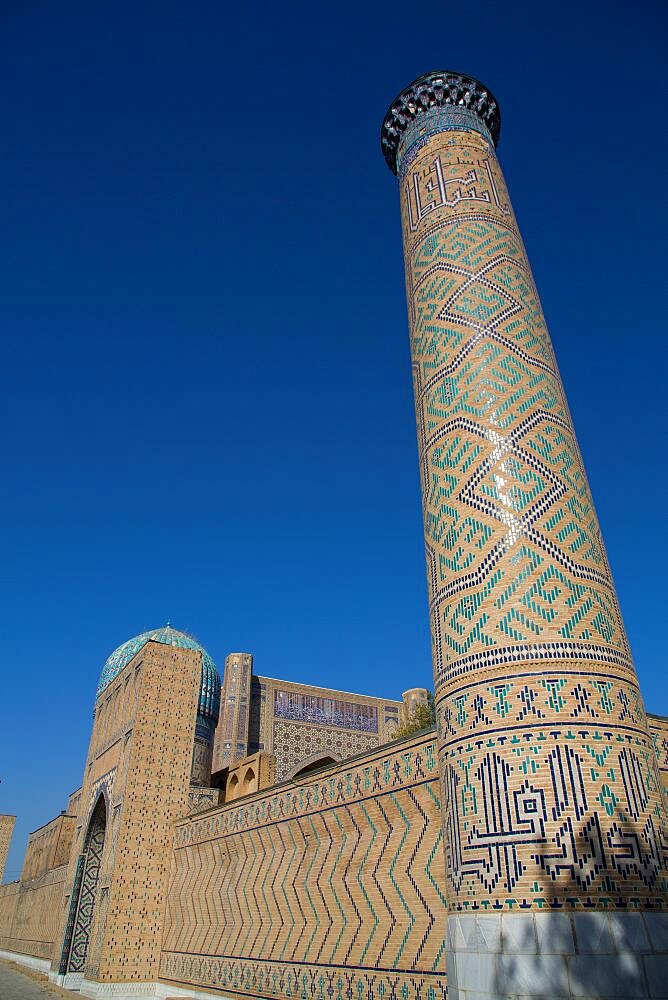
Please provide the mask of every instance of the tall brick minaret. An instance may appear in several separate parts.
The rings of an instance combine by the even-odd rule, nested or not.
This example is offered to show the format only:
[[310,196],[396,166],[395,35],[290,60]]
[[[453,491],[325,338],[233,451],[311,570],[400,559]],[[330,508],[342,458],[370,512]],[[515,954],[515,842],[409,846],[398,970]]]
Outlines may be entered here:
[[440,758],[443,778],[448,917],[447,966],[450,999],[517,996],[665,996],[668,982],[666,894],[667,886],[666,808],[644,708],[580,452],[535,285],[496,154],[501,119],[496,99],[479,81],[458,73],[437,70],[414,81],[391,104],[382,126],[382,152],[400,184],[406,279],[420,462]]

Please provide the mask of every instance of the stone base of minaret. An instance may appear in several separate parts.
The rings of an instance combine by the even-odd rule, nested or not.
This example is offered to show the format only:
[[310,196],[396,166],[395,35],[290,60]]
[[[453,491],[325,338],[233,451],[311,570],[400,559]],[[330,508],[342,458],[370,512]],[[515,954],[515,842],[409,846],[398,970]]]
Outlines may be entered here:
[[587,912],[508,913],[450,914],[447,921],[447,958],[448,1000],[538,1000],[597,998],[601,1000],[664,999],[668,997],[668,913],[628,912]]

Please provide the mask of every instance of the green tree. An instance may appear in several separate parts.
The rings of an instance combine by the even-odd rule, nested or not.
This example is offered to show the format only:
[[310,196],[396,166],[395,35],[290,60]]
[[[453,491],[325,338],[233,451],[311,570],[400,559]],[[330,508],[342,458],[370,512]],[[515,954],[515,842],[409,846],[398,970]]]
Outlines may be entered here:
[[433,728],[435,725],[435,709],[433,692],[429,692],[427,702],[417,704],[408,718],[405,723],[397,727],[392,737],[393,740],[403,738],[423,729]]

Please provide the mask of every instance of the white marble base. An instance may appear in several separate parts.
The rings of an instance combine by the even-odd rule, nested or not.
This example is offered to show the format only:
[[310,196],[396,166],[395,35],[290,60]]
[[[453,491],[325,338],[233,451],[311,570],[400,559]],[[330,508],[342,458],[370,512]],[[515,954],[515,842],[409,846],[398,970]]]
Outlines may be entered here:
[[42,959],[31,956],[9,951],[0,950],[0,958],[34,969],[48,975],[52,963],[47,959]]
[[668,1000],[668,913],[578,912],[503,913],[451,914],[447,922],[447,964],[448,1000],[610,1000]]
[[[192,1000],[212,1000],[212,993],[178,987],[159,982],[141,983],[101,983],[84,980],[81,986],[81,995],[96,1000],[107,998],[111,1000],[160,1000],[178,1000],[182,998]],[[216,991],[217,995],[228,997],[232,1000],[239,1000],[239,994],[228,994],[223,991]]]

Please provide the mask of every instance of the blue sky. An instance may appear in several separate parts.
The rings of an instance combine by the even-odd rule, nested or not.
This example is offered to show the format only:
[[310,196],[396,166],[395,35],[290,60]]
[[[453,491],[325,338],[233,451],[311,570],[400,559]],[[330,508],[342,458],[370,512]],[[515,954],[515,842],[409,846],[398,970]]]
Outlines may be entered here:
[[251,651],[258,673],[390,696],[431,679],[425,578],[397,187],[379,152],[379,126],[387,106],[401,88],[428,68],[455,68],[479,77],[495,92],[502,108],[501,160],[535,273],[584,455],[648,709],[668,714],[665,674],[665,286],[665,12],[660,4],[478,3],[469,8],[382,3],[288,4],[7,2],[0,9],[4,51],[0,63],[2,322],[2,577],[3,655],[0,712],[0,810],[20,815],[6,877],[17,877],[27,833],[58,813],[81,780],[97,677],[107,655],[126,638],[167,621],[196,635],[220,666],[229,651]]

